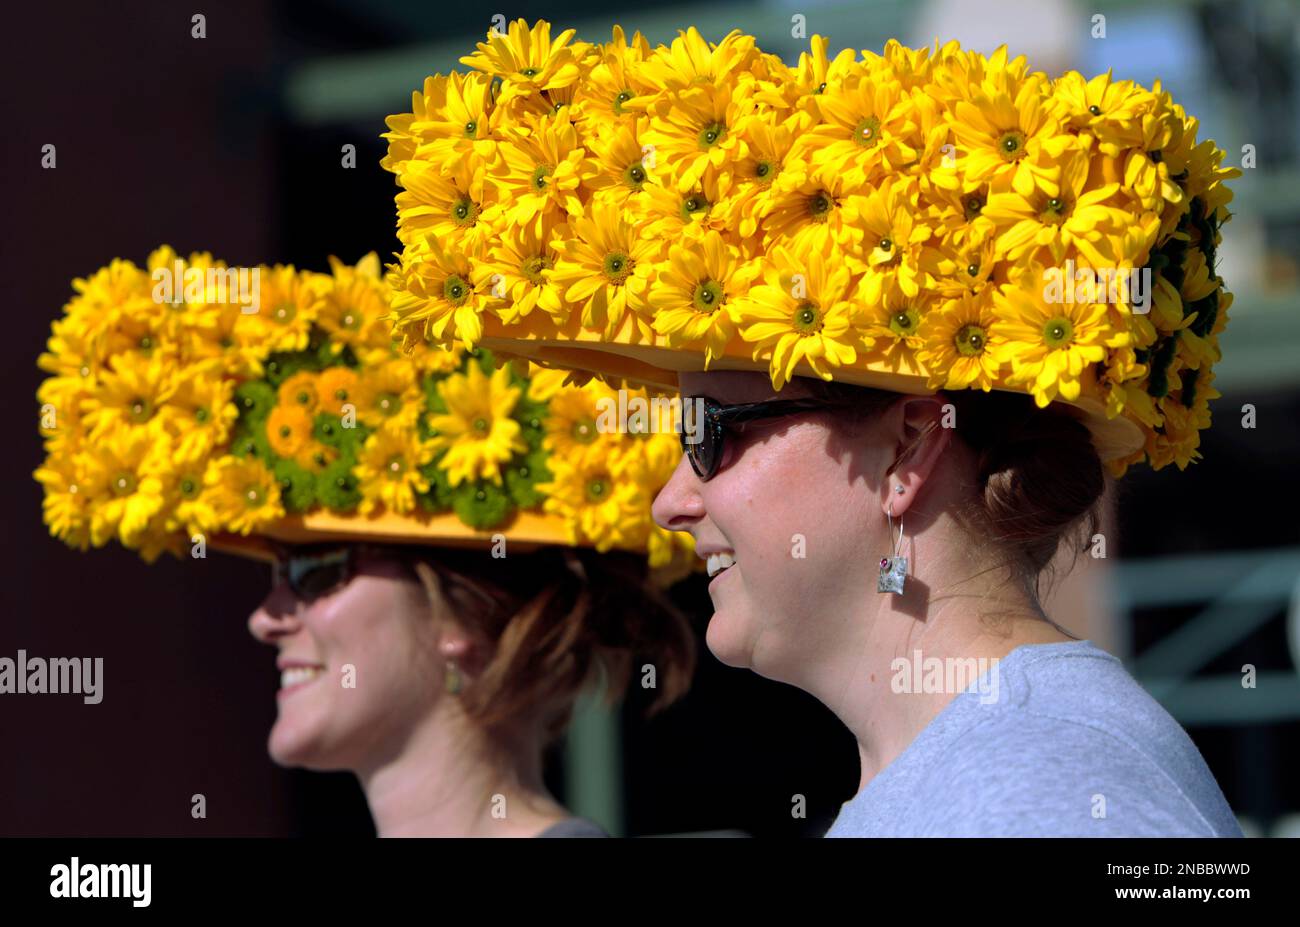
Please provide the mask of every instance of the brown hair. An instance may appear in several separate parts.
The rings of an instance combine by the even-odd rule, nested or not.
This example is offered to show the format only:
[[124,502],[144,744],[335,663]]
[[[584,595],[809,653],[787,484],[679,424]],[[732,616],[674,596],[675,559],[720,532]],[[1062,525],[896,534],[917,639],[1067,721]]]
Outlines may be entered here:
[[612,704],[625,693],[638,656],[654,667],[656,695],[647,712],[652,715],[676,700],[688,690],[695,666],[695,638],[687,619],[664,595],[647,583],[646,556],[614,551],[601,554],[582,548],[549,547],[496,559],[485,549],[430,550],[413,564],[435,608],[448,608],[453,621],[491,641],[493,649],[484,669],[458,696],[463,710],[495,740],[508,739],[523,727],[541,722],[547,745],[560,736],[568,725],[577,695],[602,675],[608,702]]
[[[955,433],[976,457],[976,491],[972,499],[953,514],[972,536],[998,545],[1013,576],[1036,598],[1040,596],[1040,580],[1066,537],[1091,537],[1100,527],[1099,501],[1106,487],[1105,472],[1086,425],[1058,406],[1037,408],[1031,395],[1013,392],[965,389],[942,392],[943,398],[954,406]],[[840,408],[839,413],[859,421],[871,418],[902,398],[897,393],[804,377],[799,382],[814,396]]]

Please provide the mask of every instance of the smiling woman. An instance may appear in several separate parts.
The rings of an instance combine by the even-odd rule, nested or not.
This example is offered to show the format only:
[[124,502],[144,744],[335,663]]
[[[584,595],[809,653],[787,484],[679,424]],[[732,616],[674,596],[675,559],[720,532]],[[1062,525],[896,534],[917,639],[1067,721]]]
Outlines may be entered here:
[[[611,701],[624,693],[636,657],[652,669],[656,709],[677,699],[690,684],[695,646],[685,619],[657,591],[693,569],[688,541],[653,524],[650,503],[680,457],[675,434],[661,428],[601,430],[596,417],[615,395],[600,383],[565,384],[565,374],[497,363],[488,351],[421,347],[399,353],[382,321],[390,297],[373,254],[352,267],[334,259],[329,276],[287,267],[257,268],[267,290],[261,313],[247,313],[230,289],[194,290],[180,303],[150,301],[151,274],[122,260],[75,284],[78,292],[55,324],[41,366],[52,375],[39,388],[47,459],[35,475],[45,488],[44,512],[51,534],[80,549],[116,540],[152,560],[167,552],[188,561],[214,550],[269,559],[276,565],[272,592],[248,620],[251,633],[277,650],[279,712],[267,748],[280,765],[354,772],[362,782],[379,834],[507,836],[603,834],[595,823],[574,818],[544,787],[543,752],[564,732],[578,694],[602,686]],[[150,256],[148,267],[225,268],[207,254],[180,257],[164,247]]]
[[[519,20],[462,59],[472,74],[430,78],[409,113],[390,117],[388,167],[407,190],[431,170],[465,178],[480,211],[472,228],[450,230],[434,249],[416,236],[428,207],[400,192],[393,328],[407,343],[471,344],[705,402],[704,440],[691,445],[653,504],[658,526],[690,535],[713,576],[707,645],[719,659],[809,691],[840,718],[858,740],[861,786],[830,830],[831,835],[1240,835],[1240,830],[1194,744],[1109,654],[1064,632],[1043,610],[1038,589],[1049,563],[1091,522],[1107,480],[1139,464],[1186,467],[1198,458],[1230,296],[1214,270],[1236,170],[1167,92],[1104,75],[1050,77],[1002,48],[987,56],[947,44],[830,55],[822,35],[791,65],[738,29],[712,44],[693,27],[659,48],[618,28],[600,45]],[[557,308],[525,318],[511,293],[452,300],[433,285],[456,261],[492,267],[491,241],[537,230],[537,250],[555,265],[523,288]],[[527,215],[510,201],[522,167],[494,154],[551,129],[555,112],[569,114],[566,158],[594,154],[562,206],[533,199]],[[1059,299],[1059,271],[1080,266],[1104,275],[1141,269],[1153,283],[1114,301]],[[930,665],[983,665],[1000,674],[996,687],[892,686],[898,657]],[[487,87],[489,137],[460,138],[448,117],[451,86]],[[619,156],[641,167],[635,186],[593,181]],[[546,65],[544,83],[505,64],[521,48]]]
[[543,752],[565,731],[577,694],[599,681],[612,701],[626,689],[636,655],[656,669],[654,711],[678,698],[687,688],[693,663],[693,637],[684,619],[644,582],[644,563],[631,555],[552,548],[495,559],[486,551],[350,545],[323,550],[287,550],[274,590],[248,620],[251,634],[277,649],[281,680],[278,717],[268,739],[268,751],[279,765],[354,772],[364,789],[379,835],[548,836],[603,836],[595,822],[575,818],[547,792],[542,776]]

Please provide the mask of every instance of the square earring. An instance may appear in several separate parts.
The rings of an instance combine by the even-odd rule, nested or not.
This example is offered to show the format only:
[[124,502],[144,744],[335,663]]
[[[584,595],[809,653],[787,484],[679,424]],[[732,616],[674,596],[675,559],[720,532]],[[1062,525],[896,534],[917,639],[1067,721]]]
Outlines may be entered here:
[[[903,539],[903,523],[900,515],[900,531],[897,543],[894,547],[893,556],[883,557],[880,561],[880,570],[877,586],[878,593],[888,593],[903,594],[908,565],[908,557],[898,555]],[[893,536],[892,527],[892,500],[888,512],[891,541]]]
[[908,562],[906,557],[885,557],[880,562],[880,572],[877,586],[878,592],[903,594]]

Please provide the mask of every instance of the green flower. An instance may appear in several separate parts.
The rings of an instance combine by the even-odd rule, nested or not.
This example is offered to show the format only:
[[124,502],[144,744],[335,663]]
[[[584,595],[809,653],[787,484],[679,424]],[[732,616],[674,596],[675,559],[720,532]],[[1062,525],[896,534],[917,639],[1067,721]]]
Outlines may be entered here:
[[465,482],[452,493],[452,508],[463,523],[479,530],[486,530],[496,527],[504,522],[512,511],[512,502],[504,489],[488,481]]
[[316,476],[290,459],[281,459],[272,468],[280,489],[281,498],[287,512],[300,513],[312,507],[316,500]]
[[547,411],[547,404],[528,400],[525,395],[520,398],[511,416],[521,425],[521,436],[529,446],[531,452],[540,450],[546,434],[544,424]]
[[278,459],[271,449],[265,433],[265,429],[260,422],[245,421],[241,420],[233,431],[230,450],[233,455],[243,458],[254,456],[262,460],[270,466]]
[[234,399],[239,412],[240,422],[246,422],[251,426],[260,426],[277,402],[276,391],[265,382],[259,380],[244,383],[237,387],[234,393]]
[[440,467],[436,460],[421,467],[420,472],[426,478],[430,487],[429,492],[418,497],[425,508],[430,511],[446,511],[451,507],[454,491],[451,485],[446,471]]
[[358,487],[358,482],[352,471],[356,461],[349,456],[342,456],[316,475],[316,496],[320,503],[332,511],[341,512],[348,512],[356,508],[362,497]]
[[1174,357],[1180,330],[1176,330],[1154,347],[1150,360],[1150,370],[1147,393],[1155,398],[1162,398],[1167,395],[1169,390],[1168,369]]
[[491,351],[487,349],[479,347],[468,350],[466,363],[478,362],[484,374],[491,376],[497,368],[495,357]]
[[505,484],[510,497],[516,505],[523,509],[533,509],[541,505],[547,495],[537,490],[537,484],[547,482],[554,478],[546,466],[547,454],[540,450],[535,450],[526,455],[516,455],[504,471]]
[[282,382],[300,371],[306,370],[319,372],[326,364],[320,359],[320,351],[310,348],[295,352],[280,352],[272,354],[264,365],[266,382],[277,389]]

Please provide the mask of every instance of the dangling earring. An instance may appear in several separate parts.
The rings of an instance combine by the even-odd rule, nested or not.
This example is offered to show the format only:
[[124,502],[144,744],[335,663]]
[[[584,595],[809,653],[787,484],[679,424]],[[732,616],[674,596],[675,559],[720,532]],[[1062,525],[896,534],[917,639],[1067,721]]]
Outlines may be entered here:
[[446,663],[445,684],[446,690],[449,694],[456,695],[461,691],[462,685],[462,677],[455,659],[448,659]]
[[[900,515],[900,524],[898,540],[893,550],[893,556],[882,558],[880,562],[880,571],[877,588],[878,592],[902,594],[904,590],[904,582],[907,574],[908,562],[907,558],[898,554],[902,547],[903,535],[902,517]],[[893,538],[892,521],[892,500],[888,508],[889,528],[891,543]]]

